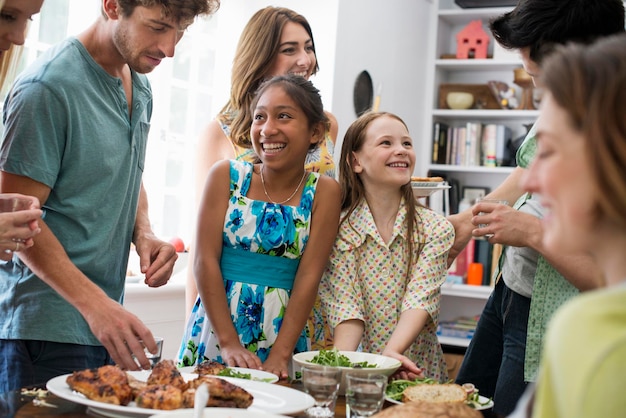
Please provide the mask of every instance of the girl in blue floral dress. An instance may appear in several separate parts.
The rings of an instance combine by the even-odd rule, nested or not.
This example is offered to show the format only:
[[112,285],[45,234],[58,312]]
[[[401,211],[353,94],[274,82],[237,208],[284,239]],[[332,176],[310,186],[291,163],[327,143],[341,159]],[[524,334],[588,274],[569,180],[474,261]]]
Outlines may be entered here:
[[307,351],[310,346],[304,328],[317,294],[318,285],[336,235],[339,215],[339,187],[335,179],[303,170],[306,153],[322,139],[327,121],[318,90],[301,76],[288,75],[273,77],[261,87],[253,103],[254,115],[251,131],[253,146],[262,163],[254,164],[238,161],[222,161],[216,164],[207,178],[199,213],[194,268],[199,295],[188,321],[178,359],[179,365],[189,366],[207,360],[214,360],[228,365],[266,370],[286,379],[293,352]]

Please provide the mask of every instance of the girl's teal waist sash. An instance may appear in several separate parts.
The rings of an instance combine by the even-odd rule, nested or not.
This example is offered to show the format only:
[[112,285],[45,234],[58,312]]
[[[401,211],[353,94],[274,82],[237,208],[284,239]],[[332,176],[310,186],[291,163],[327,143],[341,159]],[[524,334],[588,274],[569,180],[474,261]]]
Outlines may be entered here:
[[300,259],[289,259],[284,257],[274,256],[235,249],[228,247],[223,247],[220,263],[221,270],[224,281],[236,281],[245,283],[291,290],[293,286],[295,275],[299,265]]

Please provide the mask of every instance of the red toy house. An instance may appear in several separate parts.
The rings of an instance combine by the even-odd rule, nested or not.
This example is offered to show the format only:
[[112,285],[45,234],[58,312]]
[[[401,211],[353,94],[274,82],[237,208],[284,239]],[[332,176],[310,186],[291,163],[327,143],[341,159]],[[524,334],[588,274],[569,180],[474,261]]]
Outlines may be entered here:
[[481,19],[472,21],[456,35],[457,41],[457,46],[456,59],[468,59],[472,58],[481,59],[487,58],[487,50],[490,40],[490,36],[484,31]]

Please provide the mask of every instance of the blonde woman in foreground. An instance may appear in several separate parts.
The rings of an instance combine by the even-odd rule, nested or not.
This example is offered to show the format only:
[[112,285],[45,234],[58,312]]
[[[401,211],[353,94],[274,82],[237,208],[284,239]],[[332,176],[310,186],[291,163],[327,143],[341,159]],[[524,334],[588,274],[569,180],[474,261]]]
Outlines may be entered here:
[[547,61],[542,76],[542,84],[546,91],[541,103],[541,114],[537,128],[537,156],[523,182],[523,187],[530,192],[541,195],[542,204],[550,210],[544,218],[544,245],[565,252],[588,251],[603,271],[606,287],[576,297],[558,310],[549,326],[533,403],[516,411],[522,417],[532,410],[532,417],[560,418],[595,417],[611,418],[623,417],[626,410],[626,398],[623,393],[626,382],[626,242],[626,73],[626,35],[622,34],[601,40],[589,47],[574,45],[563,48]]

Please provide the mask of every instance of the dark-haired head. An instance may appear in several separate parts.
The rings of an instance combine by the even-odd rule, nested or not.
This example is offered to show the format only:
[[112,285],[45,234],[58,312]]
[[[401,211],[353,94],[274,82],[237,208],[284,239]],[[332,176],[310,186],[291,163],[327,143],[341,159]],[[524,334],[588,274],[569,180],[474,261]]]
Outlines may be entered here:
[[[308,127],[311,128],[321,123],[326,128],[328,128],[329,121],[324,111],[322,100],[319,90],[309,81],[300,76],[292,74],[287,74],[273,77],[262,83],[255,95],[251,104],[250,113],[253,114],[258,102],[259,98],[270,88],[278,86],[298,105],[306,116],[308,121]],[[310,145],[312,149],[316,147],[318,143]]]
[[572,42],[589,43],[600,37],[623,32],[625,27],[624,6],[622,0],[520,0],[517,5],[512,11],[493,19],[490,23],[491,30],[497,42],[506,48],[519,50],[525,48],[529,48],[529,56],[535,63],[540,64],[545,56],[551,52],[556,45]]
[[[170,18],[177,22],[187,25],[192,23],[197,16],[210,15],[216,13],[220,6],[220,0],[117,0],[119,7],[120,13],[125,16],[130,16],[138,6],[150,8],[156,6],[161,6],[163,17]],[[103,16],[106,16],[103,10]]]

